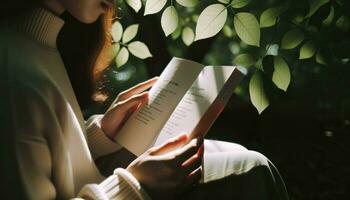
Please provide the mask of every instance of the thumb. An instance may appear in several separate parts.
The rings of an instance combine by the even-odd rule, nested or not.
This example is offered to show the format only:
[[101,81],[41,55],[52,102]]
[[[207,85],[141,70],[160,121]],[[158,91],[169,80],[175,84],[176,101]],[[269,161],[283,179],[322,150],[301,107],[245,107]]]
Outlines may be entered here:
[[162,155],[174,150],[183,145],[187,142],[188,138],[187,134],[183,133],[184,134],[180,134],[180,135],[169,140],[163,144],[155,148],[151,153],[151,155]]

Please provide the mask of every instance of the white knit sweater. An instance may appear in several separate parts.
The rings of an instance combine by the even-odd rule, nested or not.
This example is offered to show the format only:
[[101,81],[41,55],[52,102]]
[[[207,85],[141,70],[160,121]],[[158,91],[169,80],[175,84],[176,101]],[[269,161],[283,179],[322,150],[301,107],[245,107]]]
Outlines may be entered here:
[[0,26],[0,63],[1,71],[8,72],[0,75],[1,79],[8,80],[6,90],[6,98],[10,98],[11,124],[13,132],[9,133],[14,137],[17,158],[19,165],[19,172],[27,196],[31,199],[52,199],[56,198],[67,199],[76,197],[91,199],[145,199],[149,198],[135,178],[124,169],[116,169],[113,175],[106,178],[101,175],[94,163],[94,159],[120,149],[120,146],[107,138],[100,128],[98,123],[101,116],[95,116],[84,122],[81,111],[79,107],[60,55],[56,47],[56,38],[64,23],[61,19],[43,8],[39,8],[6,24]]

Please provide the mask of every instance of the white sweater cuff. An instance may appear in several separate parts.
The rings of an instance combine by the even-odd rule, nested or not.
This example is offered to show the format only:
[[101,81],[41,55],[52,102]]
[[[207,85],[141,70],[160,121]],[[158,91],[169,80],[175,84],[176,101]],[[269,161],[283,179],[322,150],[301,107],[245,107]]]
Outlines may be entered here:
[[103,116],[104,115],[94,115],[90,117],[86,123],[86,127],[87,141],[93,158],[95,159],[101,156],[109,154],[119,150],[123,147],[122,146],[108,138],[105,134],[101,128],[100,121]]
[[112,175],[106,179],[101,183],[99,185],[93,184],[86,185],[80,192],[77,196],[84,198],[102,200],[109,200],[113,199],[126,200],[150,200],[150,198],[146,192],[142,188],[140,184],[129,172],[124,169],[119,168],[115,170],[114,175]]

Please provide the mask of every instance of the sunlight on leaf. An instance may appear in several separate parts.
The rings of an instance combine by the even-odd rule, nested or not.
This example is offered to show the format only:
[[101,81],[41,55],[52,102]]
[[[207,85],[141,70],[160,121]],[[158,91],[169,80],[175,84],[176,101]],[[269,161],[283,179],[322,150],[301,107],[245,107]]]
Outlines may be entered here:
[[126,28],[123,35],[122,40],[123,43],[126,43],[132,40],[137,34],[139,26],[138,24],[133,24],[135,25],[131,25]]
[[260,27],[269,27],[275,25],[277,17],[279,16],[281,9],[278,7],[274,7],[276,8],[270,8],[266,10],[261,14],[260,19]]
[[115,42],[119,42],[121,40],[123,33],[123,28],[119,21],[117,21],[113,23],[111,33],[112,37],[114,41]]
[[142,4],[141,0],[126,0],[126,3],[137,13],[138,13],[142,6]]
[[144,15],[154,14],[159,12],[165,5],[167,2],[167,0],[147,0],[146,2]]
[[182,35],[182,39],[186,46],[188,46],[192,44],[194,40],[194,35],[195,37],[193,30],[191,28],[187,27],[183,29]]
[[147,46],[143,42],[137,41],[133,41],[135,42],[131,42],[128,46],[128,50],[129,48],[130,53],[137,57],[141,59],[146,59],[144,58],[152,57],[152,55],[149,50]]
[[332,23],[334,16],[334,8],[335,7],[331,6],[329,15],[328,16],[322,23],[324,24],[322,25],[328,26]]
[[126,63],[127,63],[127,62],[129,58],[129,51],[126,49],[128,48],[122,47],[117,56],[115,60],[116,61],[116,65],[118,68],[122,66]]
[[232,0],[231,5],[233,8],[240,8],[244,7],[250,3],[252,1],[250,0]]
[[174,32],[176,29],[178,25],[178,15],[176,10],[174,6],[168,6],[164,11],[161,18],[161,25],[164,32],[166,36],[167,36]]
[[109,54],[110,52],[109,57],[111,58],[115,58],[117,55],[120,49],[120,44],[118,43],[114,43],[110,48]]
[[230,0],[218,0],[218,2],[220,2],[224,4],[226,4],[230,3]]
[[308,14],[305,16],[306,18],[310,17],[321,7],[325,4],[329,2],[329,0],[309,0],[309,5],[310,5]]
[[258,69],[251,78],[249,84],[249,88],[250,98],[252,103],[257,110],[260,115],[268,106],[269,104],[269,101],[266,96],[260,71]]
[[249,67],[255,64],[256,63],[256,59],[254,58],[249,54],[241,54],[237,56],[233,61],[234,64],[240,66]]
[[185,7],[194,7],[198,2],[198,0],[176,0],[176,2]]
[[266,55],[270,55],[277,56],[279,53],[279,45],[277,44],[271,44],[267,46],[266,49]]
[[282,40],[281,49],[292,49],[298,46],[304,39],[304,35],[302,31],[298,29],[294,29],[289,31],[283,36]]
[[290,70],[287,64],[283,58],[279,56],[275,56],[274,59],[274,70],[272,78],[272,80],[277,87],[282,90],[287,91],[289,85],[291,80],[291,75]]
[[259,47],[260,39],[260,27],[258,22],[254,15],[251,14],[246,12],[240,12],[242,13],[237,13],[234,17],[234,26],[237,34],[241,40],[250,45]]
[[214,4],[205,8],[200,15],[196,26],[196,32],[195,41],[211,37],[217,34],[223,27],[226,21],[227,17],[227,10],[224,5],[220,4]]
[[304,44],[303,44],[301,48],[300,47],[299,59],[304,59],[311,58],[315,53],[315,48],[314,44],[310,41],[309,41]]

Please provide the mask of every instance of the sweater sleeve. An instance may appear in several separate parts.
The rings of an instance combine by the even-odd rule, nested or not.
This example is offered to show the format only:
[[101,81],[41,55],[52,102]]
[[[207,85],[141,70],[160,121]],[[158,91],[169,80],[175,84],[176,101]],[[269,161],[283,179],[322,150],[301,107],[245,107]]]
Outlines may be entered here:
[[67,157],[67,149],[58,148],[58,138],[71,133],[63,133],[54,114],[56,109],[51,106],[50,101],[51,97],[46,98],[47,93],[27,86],[20,86],[12,90],[11,100],[12,131],[8,133],[13,135],[15,143],[17,160],[19,168],[19,174],[24,187],[25,195],[28,199],[69,199],[77,195],[77,199],[91,199],[98,200],[119,199],[123,200],[130,199],[150,199],[139,183],[126,169],[116,169],[113,175],[108,177],[100,183],[90,183],[82,186],[80,191],[75,189],[71,166],[69,166],[69,157]]
[[121,168],[119,168],[114,171],[114,174],[110,176],[100,184],[91,184],[85,185],[79,193],[78,196],[85,199],[90,199],[107,200],[111,199],[130,200],[138,199],[145,200],[150,200],[150,198],[146,192],[143,189],[140,184],[128,171]]
[[123,147],[109,138],[108,138],[101,128],[100,121],[103,116],[103,115],[99,114],[101,115],[94,115],[89,118],[85,123],[86,128],[87,140],[89,148],[93,158],[96,159],[101,156],[103,156],[114,152],[119,150]]

